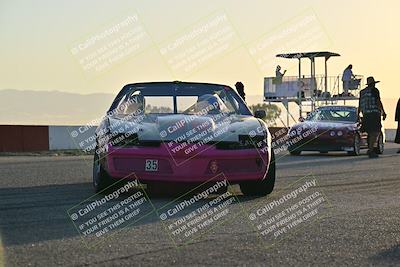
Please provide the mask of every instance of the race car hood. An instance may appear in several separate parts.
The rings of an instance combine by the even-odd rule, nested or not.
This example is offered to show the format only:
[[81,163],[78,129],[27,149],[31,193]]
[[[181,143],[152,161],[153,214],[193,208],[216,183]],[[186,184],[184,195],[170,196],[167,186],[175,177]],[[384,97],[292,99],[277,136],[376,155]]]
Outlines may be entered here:
[[191,140],[192,141],[200,141],[204,140],[214,142],[224,141],[235,142],[239,141],[239,135],[255,135],[264,136],[265,133],[269,134],[267,129],[263,127],[261,122],[257,119],[251,116],[232,114],[228,114],[220,113],[220,114],[200,116],[180,114],[164,115],[149,114],[130,118],[126,116],[112,117],[108,117],[110,133],[129,134],[135,133],[141,141],[172,141],[179,142]]
[[305,129],[316,129],[317,131],[338,130],[354,130],[357,128],[357,124],[352,122],[332,122],[328,121],[324,122],[320,121],[303,121],[305,122],[298,123],[292,126],[290,130],[296,130],[300,128]]

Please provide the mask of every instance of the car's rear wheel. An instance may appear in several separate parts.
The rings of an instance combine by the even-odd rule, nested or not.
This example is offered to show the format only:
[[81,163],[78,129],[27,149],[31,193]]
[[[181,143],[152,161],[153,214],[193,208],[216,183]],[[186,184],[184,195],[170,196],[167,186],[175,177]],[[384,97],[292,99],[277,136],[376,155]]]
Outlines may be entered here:
[[98,153],[95,152],[93,166],[93,186],[95,190],[96,193],[101,191],[111,186],[112,184],[112,179],[104,169],[102,166]]
[[377,145],[378,146],[374,149],[376,154],[383,154],[384,150],[384,147],[383,136],[381,132],[378,138]]
[[360,136],[357,134],[356,134],[353,141],[353,151],[350,151],[347,153],[353,156],[357,156],[360,155]]
[[264,196],[271,193],[273,191],[275,183],[276,173],[275,160],[275,156],[273,150],[271,150],[271,157],[270,164],[268,172],[266,176],[263,180],[259,181],[254,181],[244,182],[240,183],[240,187],[242,192],[244,195],[257,196]]

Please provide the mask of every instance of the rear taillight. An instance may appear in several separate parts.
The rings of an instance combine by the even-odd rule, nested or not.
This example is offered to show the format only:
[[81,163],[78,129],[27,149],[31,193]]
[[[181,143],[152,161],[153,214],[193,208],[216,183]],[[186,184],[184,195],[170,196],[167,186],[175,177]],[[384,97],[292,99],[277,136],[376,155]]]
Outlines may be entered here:
[[218,166],[218,162],[215,160],[214,160],[210,162],[209,167],[210,172],[214,174],[218,172],[219,167]]

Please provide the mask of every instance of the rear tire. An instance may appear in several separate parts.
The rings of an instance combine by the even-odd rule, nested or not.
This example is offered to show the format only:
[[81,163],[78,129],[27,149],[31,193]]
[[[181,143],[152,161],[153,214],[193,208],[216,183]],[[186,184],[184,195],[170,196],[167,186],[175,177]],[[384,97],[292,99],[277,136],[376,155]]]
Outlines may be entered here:
[[257,181],[243,182],[239,184],[242,192],[244,195],[255,196],[264,196],[271,193],[272,192],[274,188],[276,175],[275,156],[273,150],[271,150],[271,157],[269,169],[264,179],[260,181]]
[[101,163],[97,152],[95,152],[93,166],[93,186],[96,193],[100,192],[104,190],[112,185],[112,179],[104,169]]
[[360,155],[360,136],[357,134],[356,134],[353,141],[353,151],[349,151],[348,154],[353,156],[357,156]]

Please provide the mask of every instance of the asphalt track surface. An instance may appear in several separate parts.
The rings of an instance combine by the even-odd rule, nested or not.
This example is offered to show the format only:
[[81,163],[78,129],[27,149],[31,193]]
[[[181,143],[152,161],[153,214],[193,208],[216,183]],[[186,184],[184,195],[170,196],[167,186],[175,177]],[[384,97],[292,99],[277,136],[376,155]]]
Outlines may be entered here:
[[[303,179],[315,179],[319,184],[313,189],[323,193],[326,200],[316,219],[306,220],[278,238],[264,238],[248,218],[251,212],[271,201],[273,196],[257,198],[243,197],[235,186],[229,189],[238,201],[229,206],[229,218],[193,240],[189,239],[187,243],[176,243],[164,225],[174,220],[161,221],[155,213],[126,228],[116,230],[99,238],[91,236],[81,236],[67,214],[67,210],[94,194],[91,185],[91,156],[22,156],[0,157],[0,247],[0,265],[11,266],[52,266],[56,265],[79,266],[94,265],[107,266],[236,265],[261,266],[333,266],[356,265],[400,266],[400,157],[394,144],[388,144],[385,153],[378,159],[369,159],[364,155],[355,158],[342,153],[317,154],[309,153],[299,156],[277,155],[277,180],[274,195],[279,196],[285,190],[294,188],[292,184]],[[155,209],[171,201],[170,197],[151,197]],[[132,192],[120,197],[127,199]]]

